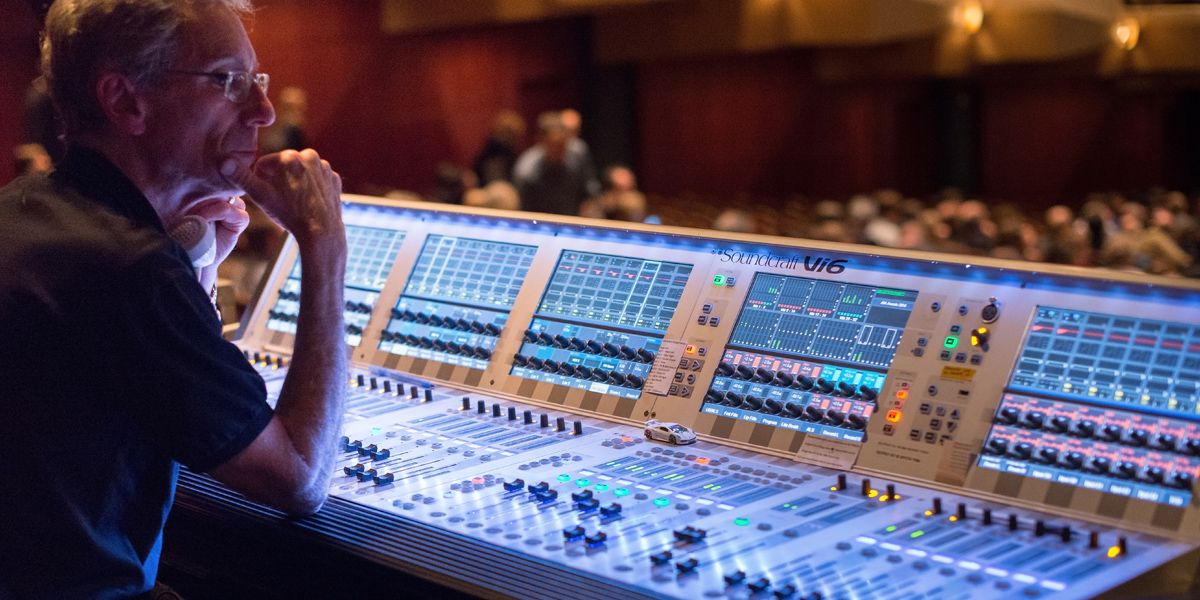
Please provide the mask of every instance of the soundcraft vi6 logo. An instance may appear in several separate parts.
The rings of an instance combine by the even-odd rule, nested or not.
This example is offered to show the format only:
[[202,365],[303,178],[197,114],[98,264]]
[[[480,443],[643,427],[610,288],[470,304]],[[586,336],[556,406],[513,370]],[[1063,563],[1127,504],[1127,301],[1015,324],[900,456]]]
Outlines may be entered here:
[[814,255],[798,256],[794,255],[784,256],[767,253],[744,252],[727,249],[718,249],[713,251],[720,256],[720,262],[785,269],[796,271],[819,272],[831,274],[842,274],[846,269],[848,259],[834,259],[826,256]]

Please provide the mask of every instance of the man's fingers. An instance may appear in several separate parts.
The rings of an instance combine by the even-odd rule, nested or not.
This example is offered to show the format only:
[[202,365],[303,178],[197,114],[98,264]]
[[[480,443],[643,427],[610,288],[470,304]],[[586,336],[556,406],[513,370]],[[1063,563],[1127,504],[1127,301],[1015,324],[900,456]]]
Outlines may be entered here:
[[200,217],[232,231],[240,233],[247,227],[250,221],[249,213],[244,209],[244,204],[240,207],[223,200],[214,199],[198,205],[188,213]]

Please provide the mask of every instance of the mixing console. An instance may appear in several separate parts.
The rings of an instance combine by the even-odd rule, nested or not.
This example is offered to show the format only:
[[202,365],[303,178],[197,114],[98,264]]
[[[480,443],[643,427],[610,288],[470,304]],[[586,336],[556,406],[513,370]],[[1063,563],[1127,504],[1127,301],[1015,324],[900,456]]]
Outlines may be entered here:
[[[470,590],[510,590],[508,579],[520,579],[522,596],[576,595],[699,598],[1085,598],[1104,592],[1182,556],[1200,544],[1200,507],[1193,489],[1200,472],[1200,287],[1181,282],[1041,269],[1035,274],[1019,263],[959,261],[781,239],[714,238],[703,232],[514,216],[357,198],[345,208],[355,276],[346,283],[365,312],[356,324],[347,408],[329,509],[295,524],[401,570],[453,578]],[[243,328],[242,348],[267,382],[272,403],[288,371],[288,341],[279,314],[295,314],[299,264],[289,243]],[[401,552],[383,533],[420,525],[422,543],[503,551],[510,564],[482,572]],[[681,447],[652,440],[642,423],[651,418],[691,426],[701,440]],[[179,491],[190,505],[210,488],[187,483]]]

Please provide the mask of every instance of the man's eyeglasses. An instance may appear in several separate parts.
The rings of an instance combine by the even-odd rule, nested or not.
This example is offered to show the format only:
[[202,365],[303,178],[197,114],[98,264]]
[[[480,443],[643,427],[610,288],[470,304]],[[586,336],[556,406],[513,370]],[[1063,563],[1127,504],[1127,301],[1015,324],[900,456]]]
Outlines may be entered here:
[[252,85],[256,85],[266,94],[269,85],[270,77],[267,73],[255,73],[244,71],[228,71],[206,72],[175,70],[169,70],[168,73],[183,75],[201,76],[211,78],[224,88],[224,96],[233,103],[243,103],[249,96]]

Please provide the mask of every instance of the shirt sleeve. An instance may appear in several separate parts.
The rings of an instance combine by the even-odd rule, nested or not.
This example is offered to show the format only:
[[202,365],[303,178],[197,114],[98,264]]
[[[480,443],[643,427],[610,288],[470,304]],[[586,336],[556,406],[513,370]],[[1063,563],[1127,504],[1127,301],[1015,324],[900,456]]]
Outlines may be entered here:
[[134,269],[114,303],[112,346],[107,351],[112,376],[117,380],[115,389],[125,390],[116,408],[129,411],[145,438],[173,459],[200,473],[222,464],[243,450],[263,431],[274,413],[266,401],[265,384],[235,346],[221,338],[221,325],[209,300],[187,266],[170,264],[161,269]]

